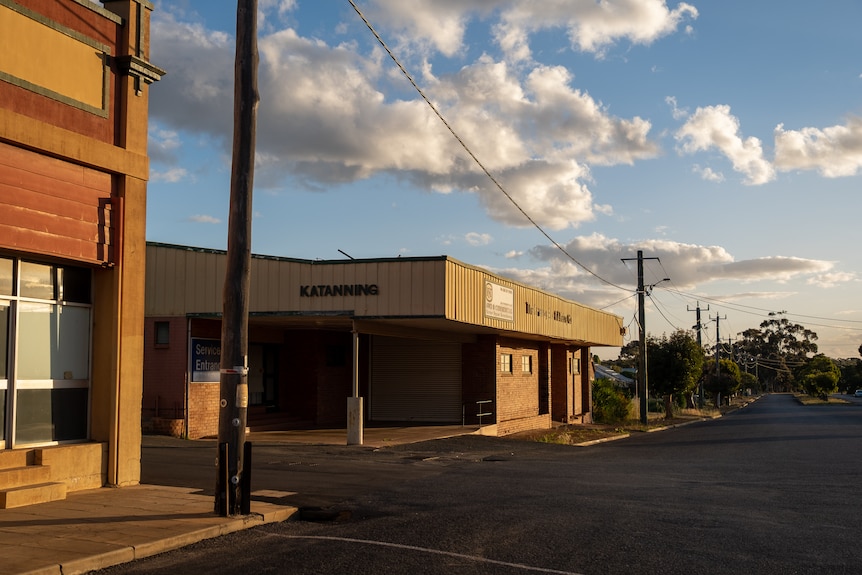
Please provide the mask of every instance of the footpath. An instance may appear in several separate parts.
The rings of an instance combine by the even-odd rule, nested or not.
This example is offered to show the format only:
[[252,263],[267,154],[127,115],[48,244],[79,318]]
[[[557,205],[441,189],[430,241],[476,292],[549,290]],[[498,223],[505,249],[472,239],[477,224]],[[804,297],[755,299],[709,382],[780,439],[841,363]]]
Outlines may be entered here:
[[254,526],[287,520],[296,512],[296,508],[255,501],[251,501],[251,515],[238,517],[220,517],[213,512],[214,497],[202,495],[193,489],[147,485],[119,488],[104,488],[70,493],[65,500],[10,509],[0,510],[0,575],[70,575],[83,573],[139,559]]

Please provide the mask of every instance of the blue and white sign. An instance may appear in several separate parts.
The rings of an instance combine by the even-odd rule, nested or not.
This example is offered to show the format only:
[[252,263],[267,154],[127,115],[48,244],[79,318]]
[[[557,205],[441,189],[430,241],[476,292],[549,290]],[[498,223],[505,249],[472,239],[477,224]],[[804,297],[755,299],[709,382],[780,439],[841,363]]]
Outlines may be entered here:
[[220,340],[215,339],[191,338],[191,382],[220,382],[220,366],[221,344]]

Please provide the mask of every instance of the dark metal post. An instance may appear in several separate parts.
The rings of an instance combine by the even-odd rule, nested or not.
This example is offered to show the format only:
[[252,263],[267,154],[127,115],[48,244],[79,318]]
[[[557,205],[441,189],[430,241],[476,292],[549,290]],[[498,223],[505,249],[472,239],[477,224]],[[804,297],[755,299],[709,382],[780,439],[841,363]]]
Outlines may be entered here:
[[243,515],[250,515],[250,508],[251,481],[252,461],[252,442],[246,442],[244,445],[244,458],[243,456],[244,471],[241,480],[241,496],[240,513]]

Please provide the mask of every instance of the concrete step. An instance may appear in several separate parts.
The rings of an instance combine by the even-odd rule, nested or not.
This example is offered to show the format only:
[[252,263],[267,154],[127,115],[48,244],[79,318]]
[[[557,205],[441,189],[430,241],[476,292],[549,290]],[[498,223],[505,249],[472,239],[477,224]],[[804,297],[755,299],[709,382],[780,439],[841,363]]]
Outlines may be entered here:
[[8,509],[53,501],[64,500],[66,497],[67,487],[65,483],[52,482],[23,486],[0,490],[0,509]]
[[0,469],[0,489],[6,489],[15,488],[28,485],[45,483],[50,481],[50,466],[32,465],[26,465],[19,467],[12,467]]
[[23,467],[33,462],[27,460],[31,454],[31,452],[19,450],[2,450],[0,453],[0,469]]

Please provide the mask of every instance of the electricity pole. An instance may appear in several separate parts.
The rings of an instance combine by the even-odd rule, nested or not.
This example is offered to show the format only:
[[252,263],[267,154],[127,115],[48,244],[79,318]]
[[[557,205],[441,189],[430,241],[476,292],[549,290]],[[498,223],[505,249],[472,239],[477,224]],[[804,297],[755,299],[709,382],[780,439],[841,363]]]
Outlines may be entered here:
[[[720,319],[727,319],[726,314],[724,318],[722,318],[717,314],[715,318],[710,318],[710,321],[714,320],[716,323],[716,334],[715,357],[715,369],[716,385],[720,377],[720,351],[721,347],[720,328]],[[721,393],[717,392],[716,407],[720,407],[721,403]]]
[[248,395],[248,323],[251,247],[251,217],[257,110],[259,99],[257,87],[258,54],[257,43],[257,0],[237,0],[237,23],[234,96],[234,128],[226,272],[223,291],[223,312],[221,338],[218,470],[215,495],[215,511],[221,516],[249,514],[248,486],[250,479],[250,468],[245,470],[246,456],[246,434]]
[[[692,310],[687,307],[687,311],[696,311],[696,325],[693,326],[696,331],[697,344],[702,351],[702,331],[703,327],[701,321],[701,308],[698,300],[696,310]],[[704,399],[703,395],[704,391],[704,375],[701,374],[699,385],[698,405],[699,409],[703,409],[704,405]],[[709,305],[707,304],[705,311],[709,311]]]
[[[639,400],[640,414],[640,423],[647,426],[648,420],[648,387],[646,345],[645,310],[645,293],[643,263],[643,259],[653,259],[658,260],[658,258],[644,258],[642,250],[638,250],[637,257],[638,267],[637,265],[638,285],[637,287],[638,299],[639,346],[637,378],[637,384],[640,401]],[[622,261],[629,261],[635,258],[623,258]]]

